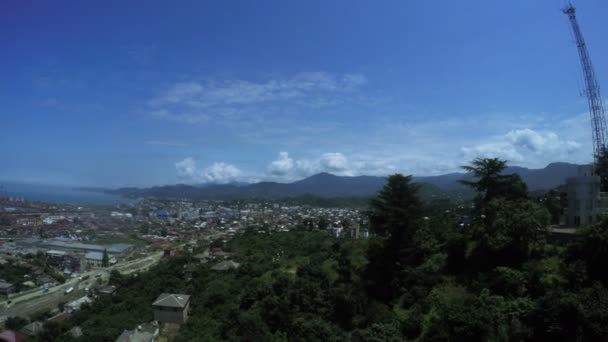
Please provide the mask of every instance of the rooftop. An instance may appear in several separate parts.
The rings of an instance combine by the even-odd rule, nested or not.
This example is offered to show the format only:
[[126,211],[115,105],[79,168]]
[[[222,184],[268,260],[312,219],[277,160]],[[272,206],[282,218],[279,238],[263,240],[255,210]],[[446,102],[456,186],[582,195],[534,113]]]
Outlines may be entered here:
[[115,292],[116,290],[116,286],[104,286],[98,289],[99,294],[100,293],[105,294],[111,294]]
[[24,341],[26,340],[28,336],[18,332],[11,330],[5,330],[0,333],[0,339],[1,341],[12,342],[19,342]]
[[158,336],[159,330],[158,324],[150,323],[139,325],[135,330],[124,330],[122,334],[118,338],[115,342],[145,342],[152,341],[154,337]]
[[34,336],[40,333],[43,329],[43,324],[40,322],[37,321],[30,323],[20,329],[20,332],[29,336]]
[[75,249],[104,252],[102,251],[107,249],[108,253],[122,253],[129,249],[133,245],[124,243],[119,243],[107,245],[102,245],[88,244],[77,242],[69,239],[65,239],[55,238],[57,239],[43,240],[38,243],[42,246],[56,248]]
[[6,282],[0,281],[0,289],[5,289],[13,286],[13,284]]
[[156,300],[152,305],[158,306],[171,307],[175,307],[182,308],[186,306],[190,299],[190,295],[180,294],[176,294],[162,293]]
[[99,252],[88,252],[85,254],[85,258],[91,260],[95,260],[102,261],[103,259],[103,253]]
[[226,271],[232,269],[236,269],[240,267],[240,263],[235,262],[231,260],[227,260],[229,261],[223,261],[215,265],[211,268],[212,270],[221,271]]

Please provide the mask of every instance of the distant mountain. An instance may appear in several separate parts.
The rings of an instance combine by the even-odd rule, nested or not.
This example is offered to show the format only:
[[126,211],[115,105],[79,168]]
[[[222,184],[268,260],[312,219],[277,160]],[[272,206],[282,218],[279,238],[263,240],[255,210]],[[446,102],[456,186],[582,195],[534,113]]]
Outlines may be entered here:
[[[576,176],[579,165],[560,162],[556,162],[548,165],[542,169],[530,169],[523,167],[516,166],[508,167],[503,174],[518,174],[527,185],[530,191],[545,190],[552,189],[564,184],[567,178]],[[460,180],[470,180],[473,178],[469,175],[464,173],[451,173],[445,175],[425,177],[414,177],[414,181],[429,183],[447,191],[460,190],[466,188],[458,182]]]
[[[193,186],[181,184],[146,188],[125,188],[109,191],[111,193],[131,197],[185,198],[196,199],[216,199],[220,200],[246,198],[268,198],[273,199],[308,195],[312,195],[326,198],[343,197],[373,196],[386,183],[386,177],[368,176],[360,176],[352,177],[335,175],[327,173],[320,173],[310,177],[290,183],[264,182],[249,184],[202,185]],[[542,169],[531,169],[520,167],[508,167],[504,174],[519,174],[527,184],[531,191],[551,189],[564,184],[566,179],[576,175],[578,165],[565,163],[553,163]],[[463,173],[451,173],[446,175],[423,177],[414,177],[414,181],[421,185],[420,193],[424,199],[459,198],[470,198],[472,192],[458,181],[472,178],[468,175]]]

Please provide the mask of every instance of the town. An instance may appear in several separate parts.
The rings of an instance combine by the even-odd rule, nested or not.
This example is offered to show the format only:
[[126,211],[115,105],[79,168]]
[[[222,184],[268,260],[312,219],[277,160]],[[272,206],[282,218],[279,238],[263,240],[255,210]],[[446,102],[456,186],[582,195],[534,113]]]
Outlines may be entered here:
[[[126,275],[146,271],[162,259],[189,252],[204,262],[220,259],[214,267],[219,270],[238,267],[238,263],[230,260],[230,255],[211,245],[217,240],[223,240],[248,231],[263,234],[296,230],[325,230],[328,235],[338,238],[367,238],[368,219],[360,209],[338,208],[318,208],[305,205],[297,206],[268,201],[242,203],[238,202],[203,201],[199,202],[141,199],[132,205],[100,206],[77,206],[45,203],[29,202],[21,198],[5,198],[0,201],[0,269],[4,279],[0,279],[0,295],[5,298],[0,303],[0,320],[4,321],[12,317],[45,317],[50,320],[64,320],[85,303],[89,303],[99,296],[108,295],[121,290],[107,284],[112,270]],[[176,296],[168,294],[153,304],[157,307],[162,303],[185,306],[187,295]],[[43,328],[40,321],[34,320],[16,333],[33,336]]]

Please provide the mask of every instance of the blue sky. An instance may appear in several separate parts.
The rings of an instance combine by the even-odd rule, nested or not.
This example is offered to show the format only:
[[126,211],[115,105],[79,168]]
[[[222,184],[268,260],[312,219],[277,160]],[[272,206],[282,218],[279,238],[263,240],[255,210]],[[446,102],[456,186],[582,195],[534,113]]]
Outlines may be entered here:
[[[476,156],[496,156],[510,160],[510,164],[539,168],[552,161],[589,162],[591,158],[590,128],[585,99],[578,95],[582,84],[578,58],[566,18],[559,10],[565,2],[556,0],[468,1],[154,1],[7,1],[0,4],[0,38],[4,45],[0,57],[1,149],[0,179],[47,183],[110,186],[270,180],[289,181],[323,171],[344,175],[406,173],[429,175],[454,171]],[[604,44],[608,3],[601,0],[578,1],[578,15],[600,84],[608,85],[608,46]]]

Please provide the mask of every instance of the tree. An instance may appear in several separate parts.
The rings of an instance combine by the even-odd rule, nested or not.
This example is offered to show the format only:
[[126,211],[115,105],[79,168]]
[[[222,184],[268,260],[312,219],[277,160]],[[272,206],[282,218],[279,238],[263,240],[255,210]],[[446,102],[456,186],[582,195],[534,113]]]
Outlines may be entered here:
[[608,260],[608,216],[604,216],[600,222],[590,227],[583,228],[578,235],[576,240],[568,247],[567,258],[572,263],[578,260],[582,260],[586,270],[586,274],[591,280],[602,282],[604,286],[608,286],[608,272],[606,272],[606,260]]
[[421,219],[421,203],[417,195],[418,186],[411,182],[412,177],[397,174],[389,176],[387,183],[371,203],[370,223],[372,231],[382,238],[382,240],[374,240],[369,247],[369,263],[365,273],[367,291],[369,295],[384,302],[388,302],[396,297],[404,281],[400,276],[404,274],[404,268],[417,263],[416,257],[417,249],[414,242],[414,237]]
[[496,199],[487,204],[485,211],[486,218],[482,221],[475,224],[471,230],[471,239],[474,245],[470,252],[469,266],[478,271],[488,271],[498,266],[518,266],[529,259],[535,254],[540,254],[546,242],[550,220],[550,213],[541,205],[529,200],[513,201],[502,199]]
[[608,191],[608,148],[604,147],[595,157],[595,173],[600,176],[601,182],[601,191],[604,192]]
[[104,249],[102,259],[102,267],[108,267],[109,265],[109,257],[107,251],[107,249]]
[[319,220],[318,225],[318,229],[321,230],[326,230],[328,228],[329,224],[328,220],[324,217],[321,217]]
[[399,234],[413,235],[412,227],[415,222],[420,219],[421,207],[421,203],[417,195],[418,186],[412,183],[412,177],[398,174],[389,177],[385,186],[379,191],[378,196],[371,201],[372,210],[370,214],[370,220],[371,230],[378,235],[384,237]]
[[17,316],[16,316],[14,317],[8,317],[5,322],[5,327],[6,329],[17,330],[28,324],[30,322],[25,318]]
[[461,167],[476,179],[475,181],[461,180],[461,183],[470,187],[477,191],[478,195],[476,202],[477,208],[483,208],[488,203],[494,199],[499,198],[518,199],[527,197],[527,186],[518,175],[514,174],[508,175],[501,174],[507,166],[507,161],[496,158],[477,158],[471,162],[471,165]]
[[353,229],[351,221],[348,219],[344,219],[342,222],[343,231],[342,236],[349,238],[354,238],[354,229]]

